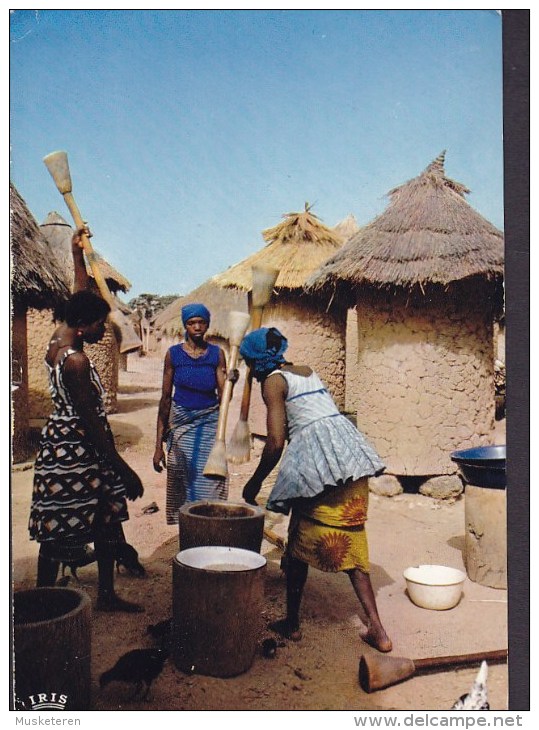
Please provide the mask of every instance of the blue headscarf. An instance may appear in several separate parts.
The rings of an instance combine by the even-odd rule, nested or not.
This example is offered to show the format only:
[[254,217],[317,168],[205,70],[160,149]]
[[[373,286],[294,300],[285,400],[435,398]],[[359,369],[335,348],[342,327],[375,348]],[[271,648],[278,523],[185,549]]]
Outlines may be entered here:
[[[242,357],[249,361],[255,378],[260,381],[269,373],[282,363],[286,362],[283,355],[288,346],[288,340],[275,328],[261,328],[253,331],[244,337],[239,350]],[[276,345],[268,346],[268,333],[278,338]]]
[[186,323],[190,318],[199,317],[205,320],[209,326],[210,320],[210,312],[203,304],[199,303],[191,303],[182,307],[181,314],[184,327]]

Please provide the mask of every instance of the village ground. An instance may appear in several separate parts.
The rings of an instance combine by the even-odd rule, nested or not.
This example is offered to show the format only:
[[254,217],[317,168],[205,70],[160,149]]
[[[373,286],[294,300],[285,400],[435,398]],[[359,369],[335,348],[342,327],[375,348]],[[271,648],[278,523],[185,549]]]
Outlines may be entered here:
[[[443,711],[470,688],[478,666],[412,676],[403,682],[370,694],[363,691],[358,682],[358,665],[361,654],[374,651],[358,638],[361,614],[347,575],[310,571],[302,605],[303,633],[302,642],[282,641],[272,659],[257,652],[251,669],[235,678],[220,678],[184,674],[169,660],[152,688],[149,701],[129,701],[132,687],[114,682],[101,691],[98,678],[127,650],[153,645],[146,627],[172,616],[172,561],[178,550],[178,528],[165,525],[165,474],[154,473],[152,459],[162,363],[159,357],[129,355],[127,372],[121,372],[117,413],[109,417],[120,452],[141,477],[146,489],[143,498],[130,504],[130,520],[124,525],[127,538],[137,549],[148,574],[142,580],[122,572],[117,579],[118,594],[146,606],[143,615],[92,613],[92,709],[97,711],[252,710],[420,710]],[[380,614],[395,647],[390,655],[417,658],[475,653],[507,647],[507,591],[483,586],[466,579],[463,596],[457,607],[447,611],[431,611],[414,606],[408,597],[402,572],[407,566],[423,563],[437,563],[464,569],[464,497],[448,504],[417,494],[405,493],[392,498],[371,495],[368,525],[372,578]],[[12,475],[12,578],[14,590],[32,588],[35,580],[37,545],[27,539],[27,522],[32,480],[32,463],[15,465]],[[266,627],[269,622],[284,615],[285,581],[278,548],[264,540],[261,551],[267,559],[264,614],[260,640],[273,635]],[[489,667],[488,689],[491,710],[507,710],[508,666],[500,663]],[[231,465],[229,501],[240,501],[243,485],[255,467],[263,442],[255,440],[251,462],[240,466]],[[97,587],[96,564],[79,569],[80,586],[95,600]],[[287,518],[267,512],[265,525],[285,537]],[[493,443],[505,443],[502,429],[493,434]],[[160,510],[147,514],[142,509],[155,501]],[[271,476],[260,495],[264,499],[271,485]],[[235,410],[231,410],[228,429],[233,429]]]

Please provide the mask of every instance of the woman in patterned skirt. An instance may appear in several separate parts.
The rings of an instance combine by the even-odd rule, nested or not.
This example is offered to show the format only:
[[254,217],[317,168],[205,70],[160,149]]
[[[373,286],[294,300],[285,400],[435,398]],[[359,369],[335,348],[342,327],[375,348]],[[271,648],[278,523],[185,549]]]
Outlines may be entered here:
[[275,328],[261,328],[247,335],[242,342],[240,353],[261,385],[263,398],[267,408],[267,439],[259,464],[243,490],[244,500],[253,505],[264,480],[280,460],[287,438],[288,444],[281,462],[278,475],[267,504],[269,510],[291,515],[288,535],[286,568],[287,584],[287,614],[285,619],[276,622],[269,627],[291,640],[301,640],[299,611],[309,565],[327,572],[345,571],[366,614],[367,625],[362,634],[362,639],[383,653],[391,651],[392,644],[380,621],[369,573],[368,547],[365,526],[368,504],[368,477],[380,474],[385,468],[377,454],[365,438],[338,409],[318,375],[310,367],[286,362],[283,355],[287,348],[287,339]]
[[[213,500],[226,500],[228,495],[228,479],[204,476],[203,471],[215,440],[218,421],[220,400],[227,375],[225,355],[221,348],[206,341],[205,337],[210,321],[210,311],[202,303],[189,303],[182,308],[182,320],[185,330],[184,341],[169,348],[165,357],[161,396],[158,413],[155,450],[153,460],[154,469],[160,473],[163,467],[167,467],[166,518],[167,524],[177,524],[179,520],[179,509],[185,503],[204,499]],[[232,371],[229,376],[233,383],[237,378],[237,371]],[[163,443],[167,444],[168,459],[164,454]]]
[[35,465],[31,511],[29,525],[30,537],[40,543],[37,577],[37,586],[51,586],[55,584],[60,561],[68,562],[78,555],[88,543],[93,542],[98,566],[98,610],[136,612],[144,610],[141,606],[121,599],[114,591],[114,563],[117,545],[124,540],[121,522],[128,519],[126,499],[133,500],[143,495],[143,486],[138,476],[117,452],[103,406],[104,391],[97,372],[83,350],[83,343],[97,343],[105,333],[105,321],[110,308],[107,302],[90,290],[81,244],[81,231],[77,231],[71,239],[75,273],[75,292],[67,302],[61,315],[57,312],[55,318],[62,321],[50,340],[45,360],[49,375],[49,385],[55,409],[42,431]]

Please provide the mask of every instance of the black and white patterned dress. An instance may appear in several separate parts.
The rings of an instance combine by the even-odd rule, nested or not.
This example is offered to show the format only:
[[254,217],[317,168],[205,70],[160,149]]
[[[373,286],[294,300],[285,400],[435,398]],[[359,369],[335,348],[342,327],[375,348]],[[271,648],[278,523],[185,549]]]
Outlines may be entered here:
[[[29,524],[30,538],[40,542],[62,540],[80,544],[93,542],[95,525],[110,525],[129,519],[124,486],[120,476],[98,456],[92,441],[85,435],[85,428],[72,403],[63,379],[63,367],[66,359],[77,350],[69,349],[54,368],[46,363],[49,373],[49,387],[55,408],[42,431],[34,471],[32,500]],[[90,362],[90,378],[97,395],[97,413],[107,431],[112,436],[103,405],[104,389],[94,365]]]

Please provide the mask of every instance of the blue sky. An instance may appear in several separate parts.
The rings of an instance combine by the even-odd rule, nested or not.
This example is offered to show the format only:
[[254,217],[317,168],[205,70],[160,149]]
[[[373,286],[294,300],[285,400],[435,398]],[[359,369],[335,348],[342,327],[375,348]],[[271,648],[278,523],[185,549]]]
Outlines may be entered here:
[[263,247],[262,230],[278,223],[284,213],[314,202],[314,212],[330,227],[352,213],[362,226],[384,210],[389,189],[417,175],[445,148],[447,174],[470,187],[469,203],[496,226],[503,229],[502,54],[501,18],[495,10],[193,10],[16,10],[10,17],[10,102],[11,178],[39,223],[54,209],[72,223],[68,211],[41,159],[58,148],[68,151],[75,197],[94,234],[93,245],[133,283],[125,301],[141,293],[185,294],[215,274]]

